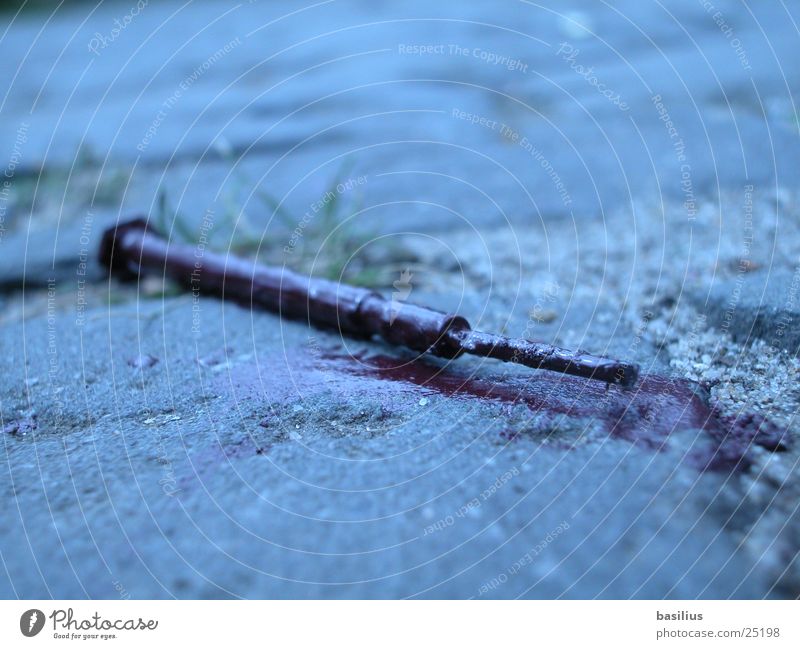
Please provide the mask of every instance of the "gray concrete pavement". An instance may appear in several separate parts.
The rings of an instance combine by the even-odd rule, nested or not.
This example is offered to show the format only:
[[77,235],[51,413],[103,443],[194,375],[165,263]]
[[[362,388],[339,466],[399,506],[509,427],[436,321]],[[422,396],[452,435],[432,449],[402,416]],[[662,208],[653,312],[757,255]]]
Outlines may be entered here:
[[[0,597],[341,597],[724,598],[796,597],[799,593],[797,395],[798,204],[797,7],[786,3],[683,2],[402,4],[346,3],[149,3],[135,16],[126,3],[75,4],[55,13],[3,14],[0,125],[6,180],[0,195],[0,498]],[[142,212],[174,238],[372,287],[389,295],[409,272],[406,300],[460,312],[477,327],[635,360],[647,378],[629,393],[473,358],[444,363],[205,297],[198,301],[157,277],[126,283],[104,277],[93,255],[104,226]]]

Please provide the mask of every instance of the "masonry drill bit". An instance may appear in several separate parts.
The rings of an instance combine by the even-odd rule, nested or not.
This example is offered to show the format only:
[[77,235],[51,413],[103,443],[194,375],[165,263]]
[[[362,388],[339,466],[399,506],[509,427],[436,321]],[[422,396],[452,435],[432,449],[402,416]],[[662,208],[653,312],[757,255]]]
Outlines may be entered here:
[[465,353],[625,386],[633,386],[638,376],[638,365],[552,346],[548,344],[475,331],[463,317],[412,304],[392,301],[371,290],[317,278],[307,277],[284,268],[264,266],[253,261],[202,251],[198,247],[168,241],[151,227],[144,218],[136,218],[108,229],[104,234],[99,251],[100,262],[112,271],[132,277],[155,272],[171,277],[194,291],[222,296],[268,309],[290,318],[307,320],[311,324],[332,328],[351,336],[370,338],[377,335],[389,343],[446,358],[455,358]]

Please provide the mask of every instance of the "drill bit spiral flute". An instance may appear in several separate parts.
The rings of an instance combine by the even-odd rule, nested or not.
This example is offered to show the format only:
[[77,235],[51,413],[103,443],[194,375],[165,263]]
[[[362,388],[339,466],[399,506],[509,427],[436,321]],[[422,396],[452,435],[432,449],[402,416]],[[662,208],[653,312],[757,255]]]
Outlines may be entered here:
[[463,317],[407,303],[393,303],[374,291],[317,278],[306,277],[284,268],[264,266],[252,261],[206,252],[199,262],[193,246],[170,242],[151,228],[145,219],[137,218],[108,229],[104,234],[99,253],[100,261],[112,271],[135,276],[148,272],[164,274],[200,292],[221,295],[277,312],[281,315],[337,330],[350,336],[367,337],[379,336],[389,343],[446,358],[455,358],[465,353],[517,363],[536,369],[544,369],[625,386],[633,385],[638,375],[638,365],[576,351],[572,351],[537,342],[474,331]]

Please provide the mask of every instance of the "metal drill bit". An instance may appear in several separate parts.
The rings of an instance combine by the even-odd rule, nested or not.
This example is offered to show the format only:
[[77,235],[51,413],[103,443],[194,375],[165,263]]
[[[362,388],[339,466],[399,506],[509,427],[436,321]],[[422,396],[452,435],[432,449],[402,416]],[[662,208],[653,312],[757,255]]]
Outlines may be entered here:
[[545,369],[626,386],[632,385],[638,377],[638,366],[630,363],[590,354],[580,350],[573,351],[542,343],[471,330],[466,331],[452,331],[447,334],[457,338],[462,352],[519,364],[538,369]]
[[156,271],[172,278],[197,291],[230,297],[277,312],[283,316],[308,320],[312,324],[330,327],[348,335],[370,338],[376,335],[393,344],[447,358],[455,358],[465,353],[625,386],[633,385],[638,377],[638,365],[585,353],[558,348],[548,344],[475,331],[463,317],[408,303],[395,303],[373,291],[323,279],[307,277],[283,268],[265,266],[252,261],[207,252],[199,256],[194,246],[170,242],[152,229],[144,218],[137,218],[108,229],[104,234],[99,253],[100,261],[111,270],[137,277],[143,273]]

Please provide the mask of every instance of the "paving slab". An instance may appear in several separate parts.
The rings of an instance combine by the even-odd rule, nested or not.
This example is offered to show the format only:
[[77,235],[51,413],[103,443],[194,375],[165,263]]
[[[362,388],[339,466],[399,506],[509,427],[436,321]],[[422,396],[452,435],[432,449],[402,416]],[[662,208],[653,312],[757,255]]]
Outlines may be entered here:
[[[662,598],[796,597],[800,594],[798,480],[796,284],[800,251],[797,153],[796,6],[719,2],[726,29],[697,1],[668,5],[627,1],[610,6],[477,2],[466,6],[266,3],[151,3],[112,39],[113,23],[131,8],[123,3],[71,4],[43,25],[42,14],[5,15],[0,131],[7,184],[0,187],[0,498],[0,597]],[[480,359],[436,360],[370,340],[356,340],[205,296],[198,298],[156,275],[132,282],[106,276],[93,252],[105,227],[140,213],[171,240],[362,285],[466,316],[474,327],[636,361],[643,378],[631,391]]]

